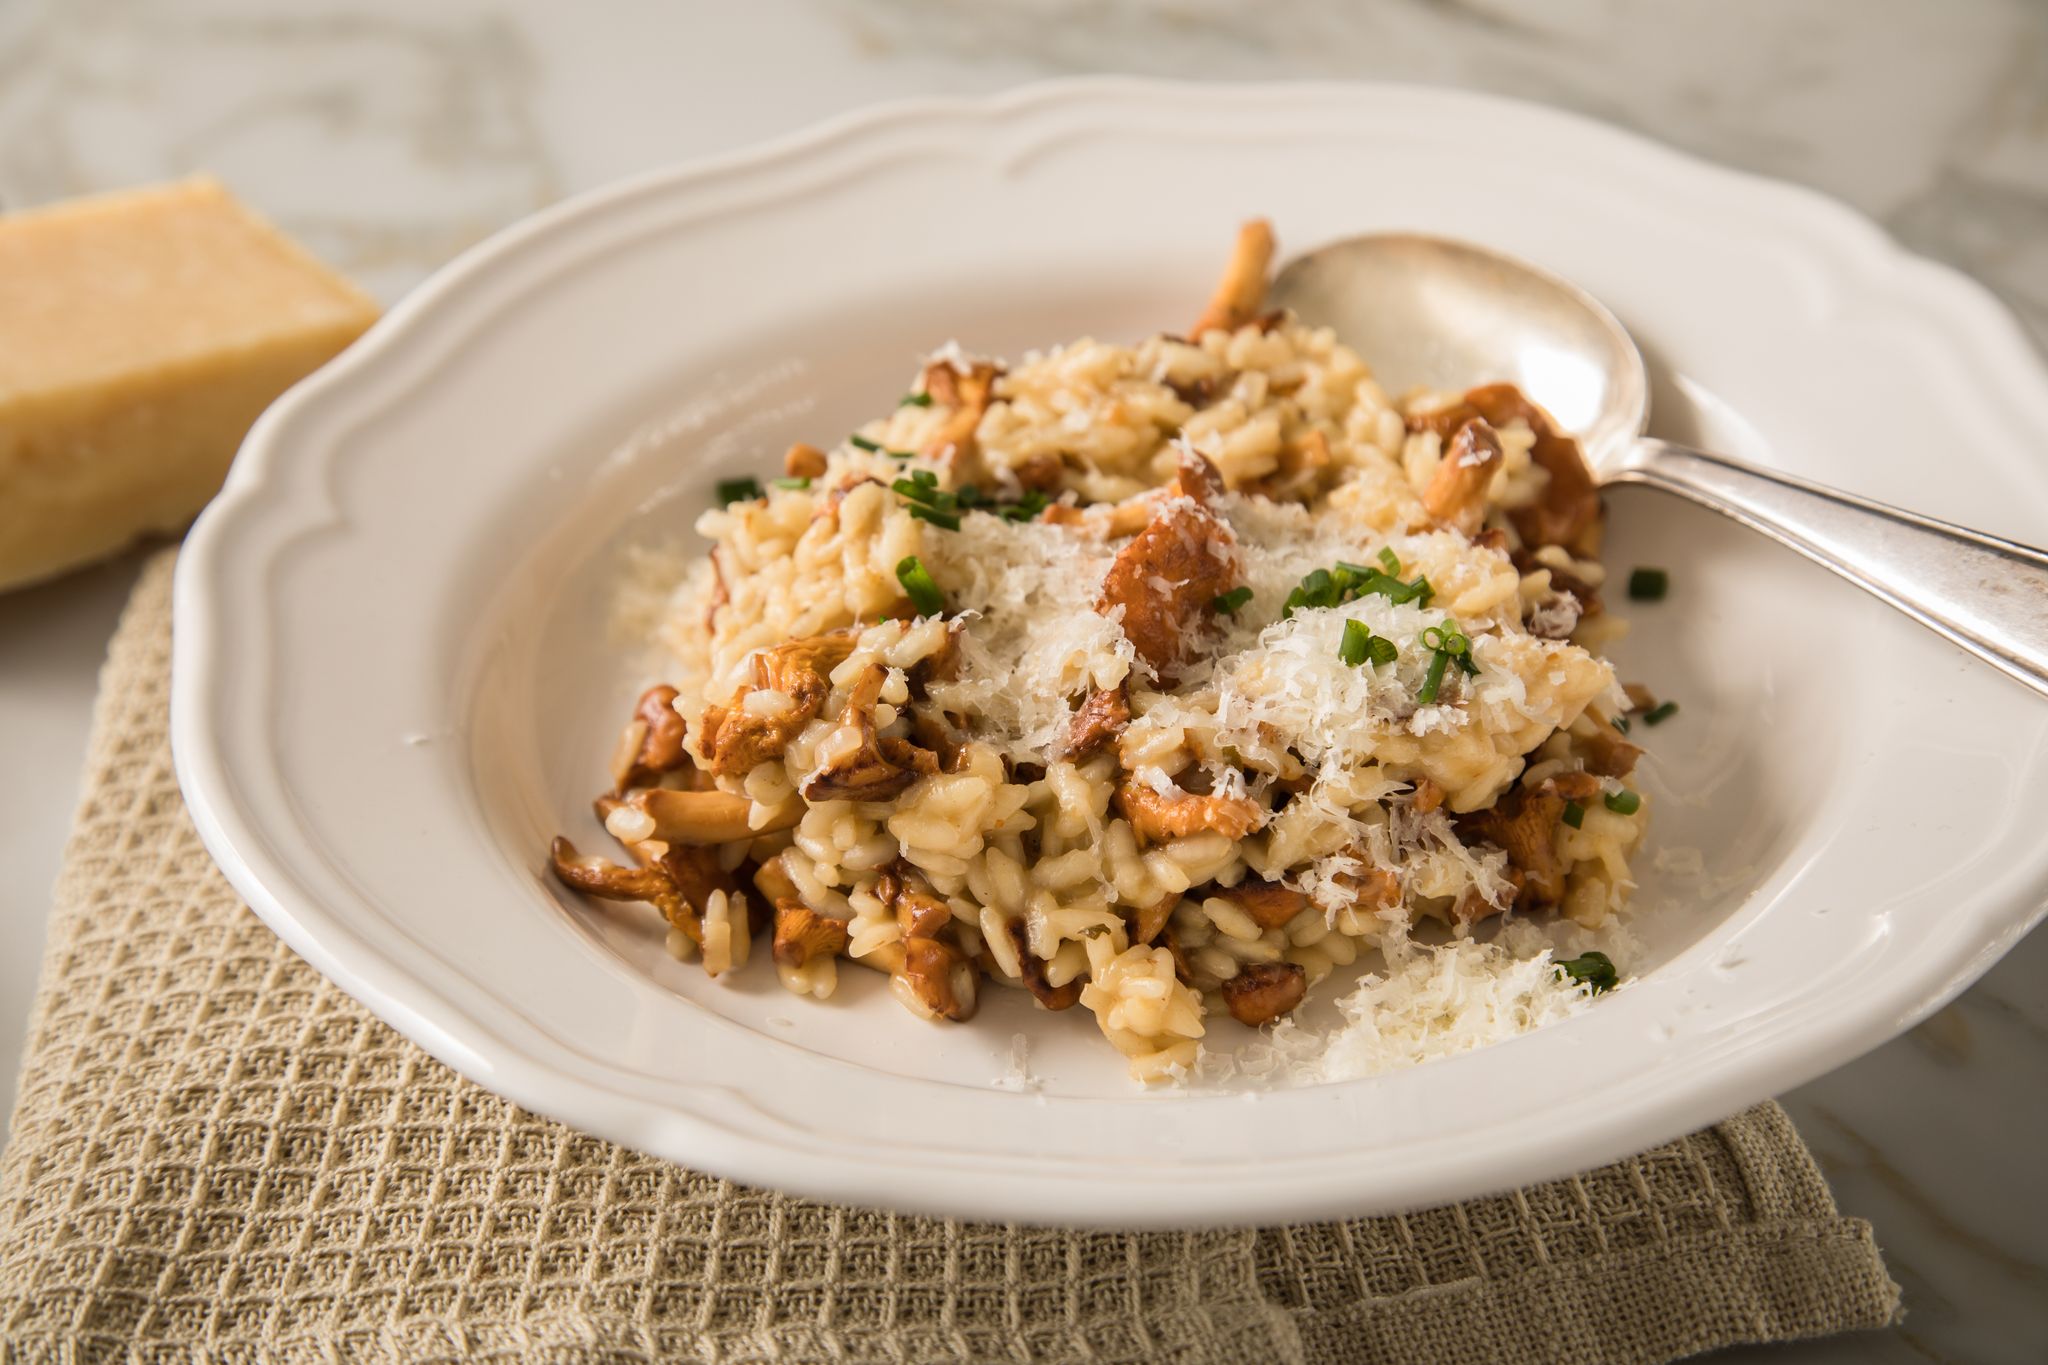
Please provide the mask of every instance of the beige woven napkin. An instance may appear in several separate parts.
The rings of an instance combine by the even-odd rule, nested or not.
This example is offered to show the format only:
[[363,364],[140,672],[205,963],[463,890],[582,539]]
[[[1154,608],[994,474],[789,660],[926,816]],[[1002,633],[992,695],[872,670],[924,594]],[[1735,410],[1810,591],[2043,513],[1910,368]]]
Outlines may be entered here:
[[166,739],[171,554],[147,570],[113,644],[103,679],[84,797],[59,885],[10,1146],[0,1158],[0,1359],[602,1361],[1647,1362],[1727,1345],[1879,1326],[1899,1304],[1865,1223],[1840,1217],[1810,1156],[1775,1104],[1613,1166],[1513,1194],[1405,1216],[1254,1231],[1127,1234],[955,1223],[814,1203],[723,1182],[574,1133],[472,1086],[400,1038],[296,957],[239,903],[199,845],[177,793]]

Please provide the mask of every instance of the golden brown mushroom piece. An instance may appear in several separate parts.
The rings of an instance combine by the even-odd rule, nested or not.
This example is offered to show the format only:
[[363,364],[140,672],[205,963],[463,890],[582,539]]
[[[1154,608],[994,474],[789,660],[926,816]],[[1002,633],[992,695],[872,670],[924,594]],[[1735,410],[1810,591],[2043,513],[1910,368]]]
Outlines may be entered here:
[[649,837],[669,844],[710,845],[727,843],[789,828],[801,817],[801,810],[794,807],[779,813],[759,829],[748,825],[752,802],[743,795],[716,790],[688,791],[649,787],[629,794],[620,804],[647,815],[654,824]]
[[551,868],[558,879],[569,888],[600,899],[651,903],[671,926],[688,935],[694,943],[702,944],[702,928],[697,909],[685,898],[671,873],[660,863],[628,868],[599,856],[581,854],[569,839],[558,836],[551,842]]
[[652,783],[667,773],[685,766],[689,761],[684,746],[684,722],[672,706],[678,694],[672,686],[657,685],[644,691],[635,704],[634,714],[622,732],[614,757],[612,771],[615,791]]
[[1064,742],[1064,756],[1074,762],[1089,757],[1111,744],[1129,724],[1130,714],[1124,688],[1120,686],[1094,690],[1076,711],[1068,727]]
[[928,362],[923,373],[922,387],[936,406],[946,410],[946,417],[919,453],[954,470],[970,465],[980,454],[975,434],[994,397],[995,382],[1002,372],[1000,365],[984,360],[973,361],[962,371],[948,358]]
[[1021,981],[1039,1007],[1049,1011],[1059,1011],[1072,1007],[1079,999],[1082,983],[1078,978],[1058,987],[1052,987],[1046,975],[1046,962],[1033,954],[1028,944],[1028,933],[1022,920],[1013,918],[1006,922],[1005,931],[1018,959]]
[[891,976],[892,992],[919,1017],[960,1022],[971,1018],[977,1005],[977,967],[953,946],[935,939],[904,939],[902,964]]
[[1576,441],[1513,384],[1499,383],[1470,389],[1457,404],[1409,417],[1410,430],[1431,430],[1448,443],[1460,427],[1477,416],[1498,430],[1521,419],[1535,435],[1530,458],[1549,475],[1535,503],[1509,512],[1509,518],[1527,549],[1557,544],[1579,558],[1595,558],[1600,545],[1601,509],[1598,488]]
[[1248,877],[1234,887],[1215,889],[1214,894],[1237,905],[1263,930],[1283,928],[1308,904],[1307,894],[1273,881]]
[[900,860],[881,871],[876,882],[875,895],[894,912],[904,938],[933,938],[952,919],[952,912],[945,900],[905,863]]
[[1263,1026],[1300,1005],[1306,991],[1306,971],[1300,964],[1287,962],[1245,964],[1236,975],[1222,983],[1221,990],[1230,1013],[1239,1022],[1252,1027]]
[[1482,419],[1475,418],[1459,427],[1445,449],[1437,470],[1421,496],[1426,510],[1441,525],[1468,537],[1475,535],[1484,523],[1486,491],[1505,457],[1495,430]]
[[1573,736],[1574,747],[1581,753],[1588,771],[1603,777],[1623,778],[1629,775],[1645,750],[1624,739],[1609,723],[1596,721],[1589,736]]
[[1126,775],[1118,782],[1112,800],[1137,833],[1153,843],[1210,831],[1221,833],[1232,839],[1241,839],[1259,824],[1261,810],[1252,799],[1181,793],[1170,797]]
[[1501,795],[1491,808],[1457,817],[1461,835],[1492,844],[1506,853],[1510,869],[1509,878],[1516,888],[1515,909],[1553,908],[1564,895],[1565,866],[1556,844],[1566,803],[1587,801],[1600,792],[1599,780],[1590,773],[1566,773],[1546,780],[1534,788],[1517,787]]
[[1106,615],[1119,611],[1123,633],[1165,686],[1170,686],[1214,615],[1214,600],[1234,585],[1238,568],[1235,537],[1229,526],[1191,496],[1171,500],[1157,511],[1148,525],[1118,552],[1105,576],[1095,610]]
[[938,771],[937,755],[897,738],[879,739],[871,712],[887,674],[880,665],[871,665],[853,685],[839,719],[841,729],[826,738],[821,747],[846,743],[838,737],[849,730],[853,733],[852,747],[840,752],[803,783],[802,794],[808,800],[878,801],[893,798],[922,776]]
[[[856,636],[852,630],[840,630],[788,641],[752,655],[752,686],[737,689],[728,705],[706,707],[698,743],[713,774],[724,776],[744,775],[759,763],[781,755],[790,739],[817,714],[831,692],[830,672],[851,653]],[[788,698],[788,705],[772,714],[758,714],[744,705],[749,693],[772,690]]]
[[762,863],[756,870],[753,883],[763,899],[772,907],[774,927],[772,955],[777,962],[800,969],[819,957],[832,957],[844,952],[849,942],[849,927],[845,922],[817,913],[804,904],[795,883],[777,857]]
[[1210,300],[1188,335],[1198,341],[1207,331],[1219,329],[1233,332],[1259,318],[1277,242],[1269,222],[1256,218],[1241,225],[1230,258]]
[[815,478],[823,476],[827,470],[827,456],[823,451],[807,443],[798,442],[791,445],[785,455],[785,475],[792,478]]
[[1164,931],[1172,912],[1182,899],[1180,893],[1168,893],[1149,905],[1125,908],[1122,912],[1131,942],[1140,945],[1150,945]]

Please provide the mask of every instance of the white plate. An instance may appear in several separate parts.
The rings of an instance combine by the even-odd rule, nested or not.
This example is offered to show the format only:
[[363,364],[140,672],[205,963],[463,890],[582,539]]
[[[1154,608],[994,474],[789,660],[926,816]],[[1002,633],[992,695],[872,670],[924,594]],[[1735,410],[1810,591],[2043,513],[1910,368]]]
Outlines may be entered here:
[[[1371,227],[1434,229],[1515,252],[1590,287],[1631,324],[1657,370],[1657,428],[2021,540],[2048,541],[2048,383],[2007,316],[1961,277],[1903,254],[1860,218],[1809,193],[1726,172],[1566,114],[1464,94],[1384,87],[1217,88],[1106,81],[1043,86],[990,101],[898,104],[742,155],[648,176],[547,211],[462,258],[262,419],[179,565],[173,730],[182,783],[208,844],[240,892],[300,952],[425,1048],[483,1084],[587,1130],[727,1176],[829,1198],[965,1216],[1129,1225],[1296,1219],[1430,1204],[1573,1171],[1644,1147],[1796,1084],[1888,1039],[1981,974],[2048,901],[2048,708],[2013,683],[1762,540],[1651,493],[1614,496],[1612,563],[1668,565],[1676,587],[1620,651],[1625,670],[1685,708],[1653,737],[1654,849],[1702,849],[1704,876],[1652,872],[1643,891],[1653,970],[1574,1021],[1484,1052],[1364,1082],[1252,1095],[1134,1092],[1088,1020],[1000,999],[970,1028],[919,1024],[862,973],[829,1005],[787,998],[765,969],[727,987],[665,957],[649,915],[582,904],[541,873],[548,835],[602,842],[586,805],[639,677],[604,623],[622,545],[689,524],[715,477],[764,470],[791,439],[829,440],[891,400],[936,341],[1005,353],[1086,333],[1129,338],[1181,322],[1200,304],[1236,221],[1263,212],[1295,249]],[[1036,1091],[1002,1089],[1015,1032],[1029,1034]]]

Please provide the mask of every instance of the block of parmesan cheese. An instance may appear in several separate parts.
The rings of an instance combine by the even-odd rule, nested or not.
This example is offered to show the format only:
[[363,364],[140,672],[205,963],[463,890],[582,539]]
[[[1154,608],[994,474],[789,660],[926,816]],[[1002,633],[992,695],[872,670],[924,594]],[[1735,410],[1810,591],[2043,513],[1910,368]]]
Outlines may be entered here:
[[0,589],[35,580],[110,554],[147,532],[174,530],[193,516],[218,488],[239,443],[254,419],[284,390],[343,349],[377,317],[375,303],[241,205],[214,181],[200,180],[80,200],[0,218]]

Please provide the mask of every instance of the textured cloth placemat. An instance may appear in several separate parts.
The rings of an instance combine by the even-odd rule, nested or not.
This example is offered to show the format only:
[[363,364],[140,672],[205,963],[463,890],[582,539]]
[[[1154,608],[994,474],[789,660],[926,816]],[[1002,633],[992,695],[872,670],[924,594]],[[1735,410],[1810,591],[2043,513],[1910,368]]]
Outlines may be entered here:
[[149,566],[118,632],[104,673],[82,804],[59,885],[9,1147],[0,1158],[0,1360],[719,1361],[1648,1362],[1726,1345],[1881,1326],[1899,1304],[1865,1223],[1839,1216],[1811,1156],[1773,1104],[1627,1161],[1514,1194],[1403,1216],[1252,1231],[1124,1234],[958,1223],[826,1205],[734,1185],[591,1139],[488,1094],[414,1048],[297,958],[240,903],[200,847],[175,785],[167,739],[171,553]]

